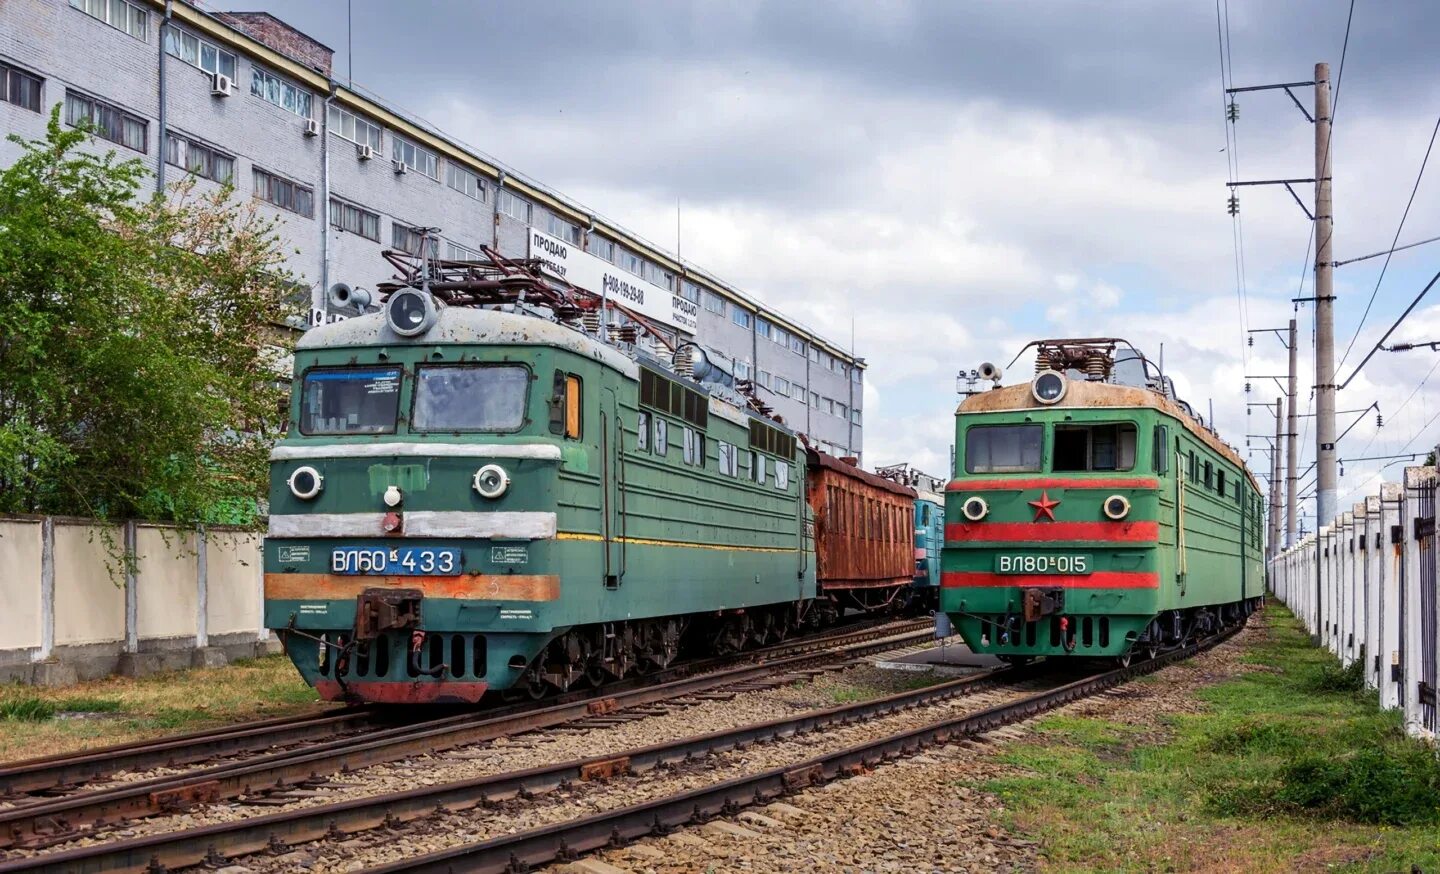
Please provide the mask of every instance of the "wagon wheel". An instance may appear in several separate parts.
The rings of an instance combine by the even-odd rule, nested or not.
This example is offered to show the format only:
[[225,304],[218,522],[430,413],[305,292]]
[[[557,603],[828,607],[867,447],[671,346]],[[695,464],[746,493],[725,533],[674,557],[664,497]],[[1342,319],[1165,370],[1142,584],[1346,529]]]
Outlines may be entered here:
[[586,667],[584,675],[587,682],[597,688],[601,687],[607,680],[607,673],[601,664],[597,661],[591,663]]

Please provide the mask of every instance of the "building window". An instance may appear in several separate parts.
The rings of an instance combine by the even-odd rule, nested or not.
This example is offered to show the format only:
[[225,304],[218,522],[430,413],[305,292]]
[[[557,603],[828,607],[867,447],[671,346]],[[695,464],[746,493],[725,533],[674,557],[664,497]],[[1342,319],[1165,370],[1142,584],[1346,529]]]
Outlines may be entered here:
[[755,321],[755,330],[758,335],[767,339],[770,339],[772,335],[772,327],[770,323],[763,318],[757,317]]
[[334,105],[329,108],[327,125],[331,133],[360,145],[368,145],[377,154],[382,154],[382,130],[380,126],[356,114]]
[[809,392],[809,403],[810,407],[817,410],[821,408],[820,397],[816,392]]
[[142,41],[147,41],[147,12],[140,6],[127,0],[70,0],[70,5],[88,15],[128,34]]
[[849,415],[849,410],[846,404],[837,401],[835,404],[835,414],[842,419],[848,419]]
[[593,233],[588,236],[587,251],[591,254],[607,262],[613,262],[615,246],[614,242]]
[[471,198],[484,202],[486,198],[486,186],[484,180],[476,174],[452,161],[447,164],[447,185]]
[[140,117],[98,100],[66,90],[66,122],[74,127],[86,123],[93,127],[95,135],[143,153],[147,151],[147,122]]
[[547,216],[547,230],[551,235],[571,244],[578,246],[581,242],[581,232],[579,227],[568,222],[550,212]]
[[311,107],[312,97],[309,92],[255,65],[252,70],[251,94],[286,110],[305,118],[311,118]]
[[736,379],[743,380],[748,380],[751,376],[751,366],[748,362],[736,359],[734,362],[734,375]]
[[805,355],[806,345],[804,341],[797,335],[791,333],[790,340],[790,349],[796,354],[803,356]]
[[862,411],[858,407],[851,410],[851,420],[854,424],[861,425]]
[[732,321],[738,326],[745,328],[749,328],[751,323],[751,315],[746,311],[736,306],[732,312]]
[[859,366],[851,368],[851,378],[853,382],[858,384],[862,382],[862,375],[863,371]]
[[791,397],[803,405],[806,401],[806,392],[805,387],[797,383],[791,383]]
[[723,298],[707,291],[704,295],[704,308],[708,311],[723,316],[726,311],[726,303]]
[[808,349],[809,357],[812,362],[819,363],[820,359],[819,355],[820,355],[818,348],[811,344]]
[[771,382],[771,373],[762,370],[758,372],[758,384],[766,388],[770,388]]
[[165,46],[167,53],[210,74],[221,74],[234,81],[236,74],[236,56],[212,43],[171,26],[165,33]]
[[332,198],[329,202],[329,221],[333,227],[356,234],[376,242],[380,241],[379,222],[379,215],[354,205]]
[[8,102],[36,112],[40,112],[42,79],[0,62],[0,101]]
[[312,189],[290,180],[275,175],[256,167],[252,167],[255,197],[280,207],[307,217],[313,217],[313,193]]
[[785,378],[778,375],[774,377],[774,392],[779,395],[788,397],[790,389],[790,382]]
[[527,201],[508,191],[501,189],[497,195],[497,206],[500,212],[529,225],[531,214],[531,204]]
[[830,415],[836,415],[835,402],[829,398],[821,398],[821,409],[826,413]]
[[701,290],[697,284],[687,281],[682,281],[680,293],[682,297],[692,302],[699,303],[701,299]]
[[775,325],[773,329],[772,340],[783,347],[789,344],[790,335],[788,331]]
[[644,261],[636,254],[627,250],[621,250],[619,265],[628,272],[643,278],[645,270]]
[[170,131],[165,139],[166,163],[181,168],[195,175],[224,184],[233,183],[235,157]]
[[406,166],[429,177],[438,181],[438,159],[436,155],[398,136],[392,136],[392,157]]
[[647,277],[650,281],[661,287],[673,292],[675,288],[675,276],[667,270],[659,265],[652,263],[648,265]]
[[446,250],[446,258],[450,260],[475,261],[481,260],[481,253],[459,244],[453,242],[447,241]]
[[[420,229],[404,225],[397,222],[392,222],[392,246],[396,249],[418,256],[423,252],[427,237]],[[429,239],[429,253],[431,257],[438,257],[438,239],[432,236]]]

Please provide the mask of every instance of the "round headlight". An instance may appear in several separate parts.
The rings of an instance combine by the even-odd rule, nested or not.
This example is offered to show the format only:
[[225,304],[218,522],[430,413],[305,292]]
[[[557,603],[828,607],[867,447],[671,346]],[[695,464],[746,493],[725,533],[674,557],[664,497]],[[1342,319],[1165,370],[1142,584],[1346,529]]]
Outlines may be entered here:
[[988,503],[982,498],[977,496],[973,496],[966,499],[962,505],[961,511],[965,518],[972,522],[977,522],[983,519],[988,513]]
[[314,468],[310,466],[302,466],[293,471],[287,481],[288,488],[297,499],[308,500],[315,498],[321,491],[323,487],[323,476]]
[[1121,495],[1113,495],[1105,499],[1103,506],[1103,511],[1106,516],[1113,520],[1119,520],[1123,519],[1128,515],[1131,505],[1127,498]]
[[1031,382],[1032,394],[1035,400],[1043,404],[1055,404],[1065,396],[1067,385],[1066,380],[1059,372],[1047,371],[1036,376]]
[[473,478],[473,485],[478,494],[488,499],[496,499],[505,493],[508,488],[510,481],[508,474],[501,466],[493,464],[488,464],[478,469]]
[[415,336],[429,329],[437,318],[438,312],[434,299],[428,294],[416,289],[403,289],[391,295],[386,304],[387,320],[391,328],[396,334],[407,337]]

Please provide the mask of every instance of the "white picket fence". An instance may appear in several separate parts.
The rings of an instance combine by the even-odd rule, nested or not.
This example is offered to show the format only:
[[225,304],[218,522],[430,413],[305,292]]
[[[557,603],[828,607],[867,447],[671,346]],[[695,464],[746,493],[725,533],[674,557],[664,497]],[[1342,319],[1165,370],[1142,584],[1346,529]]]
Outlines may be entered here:
[[1402,483],[1383,483],[1378,491],[1271,561],[1269,587],[1346,666],[1362,659],[1367,684],[1378,691],[1382,707],[1403,709],[1407,732],[1435,740],[1440,734],[1440,711],[1436,701],[1437,677],[1440,673],[1440,581],[1437,577],[1436,501],[1438,480],[1436,467],[1406,467]]

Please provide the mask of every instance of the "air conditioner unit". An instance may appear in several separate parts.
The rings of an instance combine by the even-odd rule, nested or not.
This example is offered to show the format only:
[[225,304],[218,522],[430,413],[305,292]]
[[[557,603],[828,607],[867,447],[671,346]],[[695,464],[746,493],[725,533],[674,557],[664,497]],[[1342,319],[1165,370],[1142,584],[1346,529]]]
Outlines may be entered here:
[[400,159],[392,159],[392,167],[395,174],[402,175],[406,173],[409,167]]
[[376,158],[376,150],[368,144],[359,144],[357,148],[359,160],[366,161]]
[[234,90],[234,84],[231,78],[221,73],[214,73],[211,78],[212,80],[212,95],[218,97],[226,97],[231,96]]
[[304,135],[308,137],[318,136],[320,133],[320,125],[317,119],[305,119],[305,126]]

